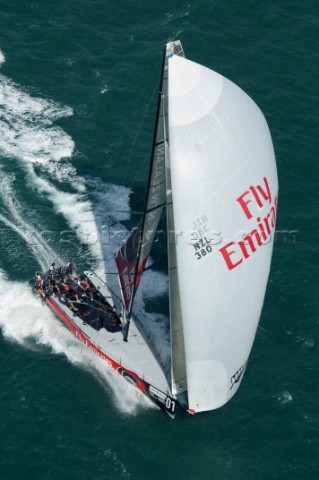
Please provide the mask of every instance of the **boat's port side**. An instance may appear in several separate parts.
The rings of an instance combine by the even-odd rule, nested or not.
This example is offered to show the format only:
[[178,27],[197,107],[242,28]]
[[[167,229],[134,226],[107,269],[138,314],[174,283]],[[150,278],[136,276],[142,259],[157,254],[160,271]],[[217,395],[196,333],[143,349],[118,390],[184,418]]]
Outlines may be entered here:
[[[120,317],[116,312],[110,291],[104,282],[92,273],[84,276],[90,285],[90,294],[75,297],[73,293],[62,294],[61,289],[56,286],[44,287],[34,291],[47,303],[75,336],[81,342],[94,353],[107,362],[109,366],[115,370],[127,381],[132,384],[154,403],[173,417],[175,412],[176,400],[159,388],[152,385],[142,377],[131,369],[124,366],[121,361],[114,358],[109,353],[108,349],[115,348],[115,344],[122,344],[122,325]],[[130,348],[130,344],[125,343],[126,348]]]
[[[125,368],[109,356],[107,355],[95,345],[91,341],[77,326],[74,321],[58,304],[53,297],[47,299],[47,302],[60,318],[73,333],[77,339],[81,341],[83,344],[97,355],[103,359],[127,381],[132,384],[147,396],[154,403],[160,408],[163,409],[172,417],[174,416],[176,407],[176,400],[139,377],[136,373]],[[71,311],[70,310],[70,315],[73,315]]]

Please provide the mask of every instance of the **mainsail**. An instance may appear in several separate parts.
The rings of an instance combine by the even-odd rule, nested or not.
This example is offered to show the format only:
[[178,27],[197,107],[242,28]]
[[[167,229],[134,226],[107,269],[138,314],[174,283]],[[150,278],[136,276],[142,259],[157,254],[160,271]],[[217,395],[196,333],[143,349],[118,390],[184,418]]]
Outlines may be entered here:
[[164,121],[163,98],[162,92],[165,61],[165,56],[164,54],[162,69],[155,125],[148,182],[144,210],[141,222],[133,231],[131,235],[116,255],[115,259],[118,270],[124,305],[126,313],[126,318],[129,320],[132,308],[134,296],[141,279],[152,246],[163,208],[166,201],[165,172],[165,134]]

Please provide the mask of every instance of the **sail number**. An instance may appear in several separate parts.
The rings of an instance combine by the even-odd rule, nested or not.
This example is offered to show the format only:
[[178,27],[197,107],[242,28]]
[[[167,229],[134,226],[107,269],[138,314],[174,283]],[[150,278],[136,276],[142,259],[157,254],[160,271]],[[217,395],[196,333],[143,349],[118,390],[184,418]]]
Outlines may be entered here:
[[207,254],[212,252],[212,247],[210,244],[211,241],[205,237],[201,238],[196,242],[192,244],[195,250],[195,257],[199,260],[207,255]]
[[212,252],[211,239],[207,238],[207,234],[209,233],[208,221],[208,217],[205,215],[201,215],[203,216],[197,218],[193,221],[192,236],[192,244],[195,250],[194,254],[198,261],[207,255],[207,254]]
[[205,256],[207,255],[205,254],[212,252],[212,247],[209,245],[205,246],[207,247],[201,249],[200,251],[196,251],[195,254],[195,255],[198,260]]

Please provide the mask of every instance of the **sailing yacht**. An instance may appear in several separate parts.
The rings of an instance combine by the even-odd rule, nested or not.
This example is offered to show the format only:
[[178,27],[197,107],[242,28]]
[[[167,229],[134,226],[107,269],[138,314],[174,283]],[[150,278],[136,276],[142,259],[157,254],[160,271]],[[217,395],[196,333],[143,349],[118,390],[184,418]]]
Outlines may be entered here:
[[[115,257],[122,298],[117,297],[105,281],[92,272],[84,272],[83,277],[89,284],[91,293],[71,302],[53,285],[46,285],[41,294],[49,305],[80,340],[159,406],[173,417],[177,403],[191,414],[216,409],[230,400],[241,383],[257,329],[265,294],[271,264],[277,209],[278,183],[273,145],[265,118],[251,98],[232,82],[219,74],[185,58],[180,40],[165,44],[161,71],[158,101],[145,204],[142,219]],[[163,211],[166,211],[166,224],[168,243],[170,332],[171,352],[169,361],[164,362],[145,330],[143,324],[133,312],[135,295],[142,278]]]

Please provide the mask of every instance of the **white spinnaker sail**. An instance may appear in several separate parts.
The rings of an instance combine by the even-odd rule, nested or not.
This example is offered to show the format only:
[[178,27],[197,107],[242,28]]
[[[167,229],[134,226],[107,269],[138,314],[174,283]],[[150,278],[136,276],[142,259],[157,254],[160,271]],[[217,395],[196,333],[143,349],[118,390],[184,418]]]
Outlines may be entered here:
[[178,280],[183,322],[189,409],[197,412],[218,408],[230,399],[239,386],[254,339],[263,303],[270,266],[276,215],[278,184],[274,153],[268,126],[258,107],[239,87],[215,72],[181,57],[174,55],[168,59],[168,85],[170,162],[175,230]]

